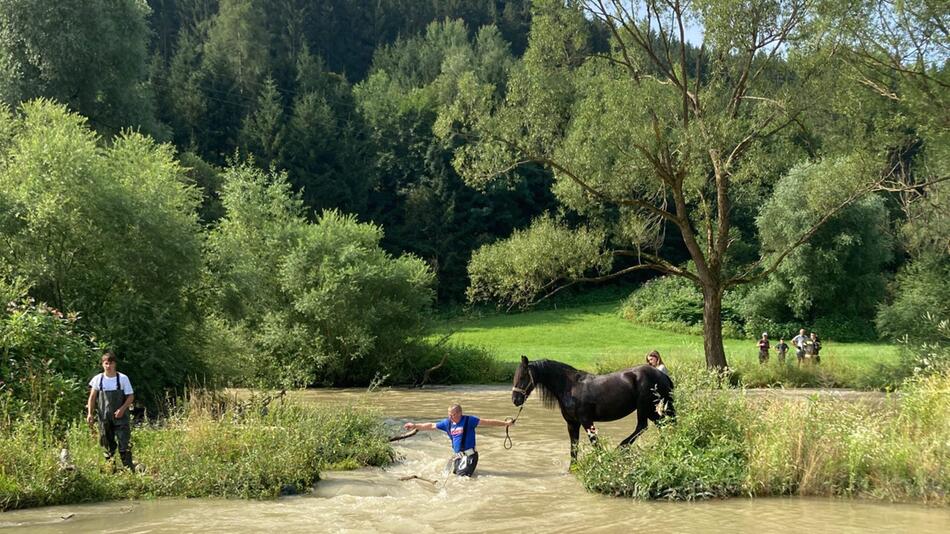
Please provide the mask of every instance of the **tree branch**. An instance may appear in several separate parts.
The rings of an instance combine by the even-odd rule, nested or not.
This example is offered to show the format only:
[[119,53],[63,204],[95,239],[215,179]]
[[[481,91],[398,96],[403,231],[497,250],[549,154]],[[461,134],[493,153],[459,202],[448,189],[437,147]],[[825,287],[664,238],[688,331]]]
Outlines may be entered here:
[[[551,297],[562,290],[580,283],[598,283],[616,279],[635,271],[648,269],[657,270],[661,272],[667,272],[664,266],[655,264],[639,264],[634,266],[628,267],[607,275],[592,277],[583,277],[570,279],[564,284],[557,287],[540,298],[532,302],[531,305],[535,305]],[[673,272],[668,273],[693,279],[686,275]],[[551,282],[547,286],[557,283],[559,279]]]
[[[492,136],[490,140],[501,142],[516,152],[521,154],[524,158],[519,164],[531,162],[545,165],[561,173],[569,178],[586,192],[605,202],[620,205],[641,208],[672,222],[678,222],[677,216],[648,202],[635,198],[629,198],[617,199],[593,187],[562,164],[546,156],[532,154],[517,143],[504,138]],[[508,166],[509,170],[514,167]]]

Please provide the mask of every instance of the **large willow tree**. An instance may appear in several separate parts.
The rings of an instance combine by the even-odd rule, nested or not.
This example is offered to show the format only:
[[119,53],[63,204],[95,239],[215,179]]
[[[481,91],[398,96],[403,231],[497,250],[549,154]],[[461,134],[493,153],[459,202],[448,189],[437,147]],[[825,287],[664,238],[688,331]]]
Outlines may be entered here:
[[[560,217],[546,217],[505,241],[481,249],[470,264],[470,297],[522,305],[569,283],[613,279],[644,268],[687,278],[700,287],[704,298],[704,347],[708,367],[726,367],[720,315],[724,291],[764,278],[844,207],[893,179],[884,156],[888,149],[867,136],[876,126],[862,119],[868,112],[853,95],[856,81],[840,75],[836,39],[815,0],[616,0],[608,1],[538,1],[528,47],[522,66],[513,72],[503,99],[471,78],[460,82],[458,100],[439,120],[442,135],[468,138],[469,144],[457,153],[456,166],[472,184],[501,179],[514,167],[527,162],[543,163],[555,173],[554,191],[563,208]],[[808,217],[801,232],[767,244],[751,225],[738,228],[736,219],[755,217],[779,178],[793,169],[801,175],[801,201],[787,207]],[[664,243],[688,251],[689,262],[673,262]],[[701,46],[687,46],[689,28],[703,28]]]

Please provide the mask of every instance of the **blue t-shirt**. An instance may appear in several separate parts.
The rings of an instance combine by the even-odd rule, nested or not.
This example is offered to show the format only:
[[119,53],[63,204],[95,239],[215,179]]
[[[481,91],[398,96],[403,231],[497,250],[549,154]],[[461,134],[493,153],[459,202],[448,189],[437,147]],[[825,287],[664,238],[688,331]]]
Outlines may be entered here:
[[[457,453],[475,447],[475,427],[477,427],[480,421],[479,417],[473,416],[463,415],[458,424],[452,423],[450,418],[443,419],[436,424],[436,428],[447,433],[452,441],[453,451]],[[467,432],[464,434],[466,439],[464,444],[462,443],[463,425],[467,427]]]

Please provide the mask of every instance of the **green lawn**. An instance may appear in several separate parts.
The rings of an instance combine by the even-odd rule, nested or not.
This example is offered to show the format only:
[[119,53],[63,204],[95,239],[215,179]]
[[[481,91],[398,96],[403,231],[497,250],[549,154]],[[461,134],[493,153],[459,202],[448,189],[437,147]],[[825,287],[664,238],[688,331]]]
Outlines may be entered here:
[[[455,330],[451,341],[487,348],[502,362],[515,362],[522,353],[533,359],[549,358],[565,362],[581,369],[594,371],[599,363],[624,361],[642,362],[649,351],[658,349],[668,365],[676,365],[678,361],[703,359],[702,337],[668,332],[637,325],[621,318],[618,312],[620,302],[612,302],[510,314],[491,314],[476,318],[455,318],[441,323],[436,331],[439,336]],[[840,343],[825,340],[821,354],[823,366],[868,369],[875,363],[894,363],[899,352],[895,345],[868,343]],[[724,344],[729,365],[751,365],[758,361],[756,340],[727,339]]]

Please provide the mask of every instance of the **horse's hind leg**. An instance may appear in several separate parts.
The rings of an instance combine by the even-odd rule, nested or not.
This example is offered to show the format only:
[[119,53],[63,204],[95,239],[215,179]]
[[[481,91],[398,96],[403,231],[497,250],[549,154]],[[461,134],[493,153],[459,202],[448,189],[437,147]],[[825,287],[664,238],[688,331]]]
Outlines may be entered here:
[[641,407],[637,409],[637,425],[633,433],[623,440],[619,445],[619,447],[624,447],[629,445],[634,442],[647,427],[648,421],[648,415],[646,410]]

